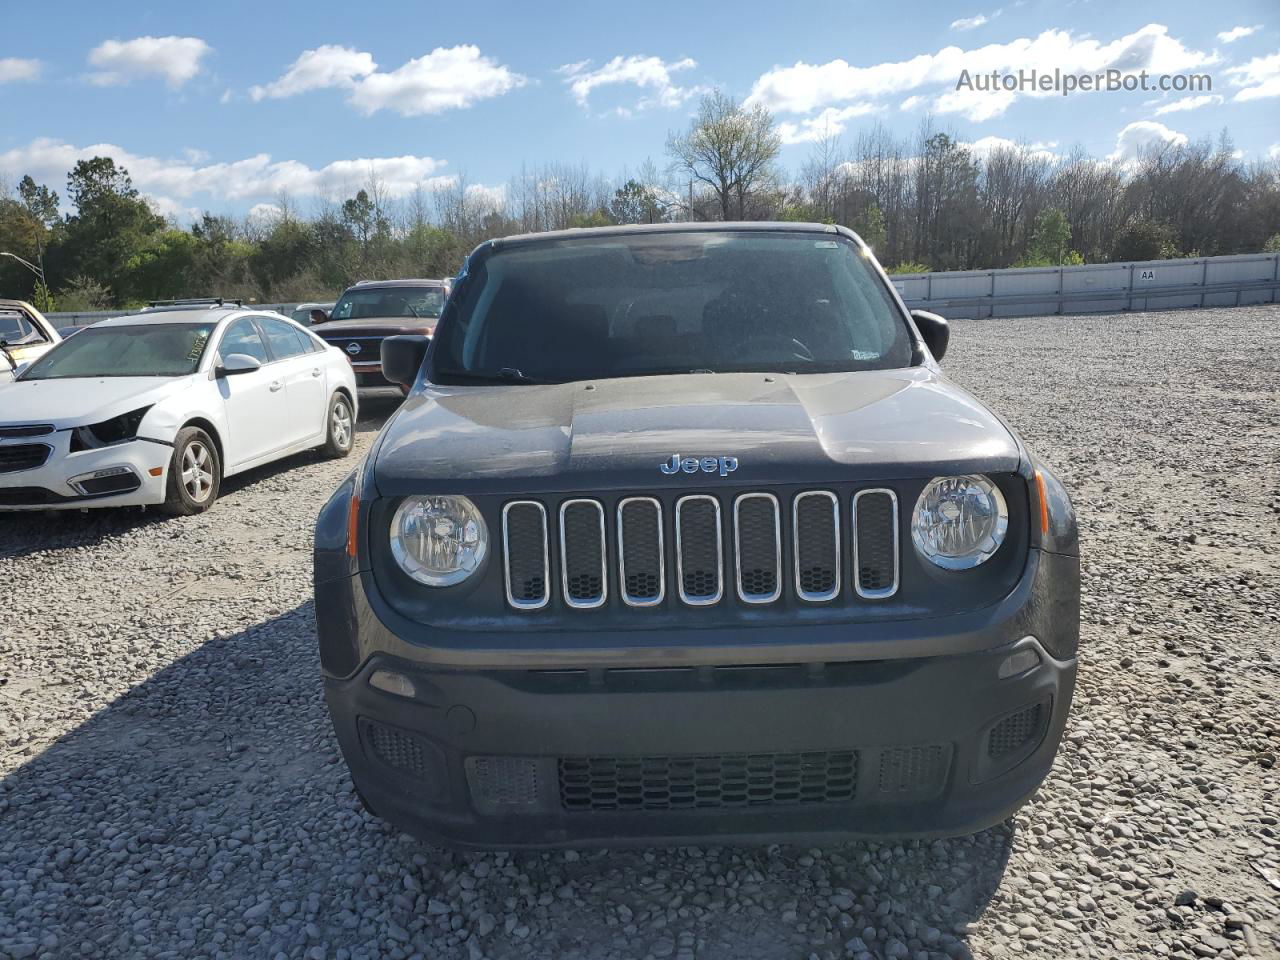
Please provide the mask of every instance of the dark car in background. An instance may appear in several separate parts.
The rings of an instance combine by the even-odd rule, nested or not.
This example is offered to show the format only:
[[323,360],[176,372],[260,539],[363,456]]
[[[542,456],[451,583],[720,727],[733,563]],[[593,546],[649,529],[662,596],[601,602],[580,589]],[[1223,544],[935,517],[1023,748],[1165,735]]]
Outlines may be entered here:
[[420,279],[401,279],[378,281],[360,281],[344,291],[325,319],[313,324],[314,332],[326,341],[344,351],[356,372],[358,388],[392,386],[382,375],[380,352],[382,341],[389,336],[408,334],[431,336],[448,295],[450,282],[446,280]]
[[417,835],[466,847],[513,847],[773,838],[969,834],[1003,820],[1028,799],[1049,773],[1065,725],[1077,671],[1080,570],[1075,516],[1065,489],[1002,420],[940,371],[950,331],[942,317],[905,308],[866,245],[849,230],[820,224],[675,224],[571,231],[490,241],[471,253],[428,351],[423,338],[393,337],[382,346],[386,375],[413,389],[319,517],[315,542],[315,607],[327,703],[356,788],[372,812]]

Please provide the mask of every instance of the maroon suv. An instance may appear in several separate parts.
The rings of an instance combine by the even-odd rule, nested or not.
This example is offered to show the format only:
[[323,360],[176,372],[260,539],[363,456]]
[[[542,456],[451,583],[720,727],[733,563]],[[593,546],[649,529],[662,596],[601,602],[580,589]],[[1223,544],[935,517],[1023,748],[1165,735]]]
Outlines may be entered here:
[[314,332],[326,341],[344,351],[352,364],[360,388],[393,386],[382,376],[381,343],[386,337],[401,334],[432,335],[451,286],[448,280],[404,279],[380,281],[360,281],[345,291],[326,318],[315,317]]

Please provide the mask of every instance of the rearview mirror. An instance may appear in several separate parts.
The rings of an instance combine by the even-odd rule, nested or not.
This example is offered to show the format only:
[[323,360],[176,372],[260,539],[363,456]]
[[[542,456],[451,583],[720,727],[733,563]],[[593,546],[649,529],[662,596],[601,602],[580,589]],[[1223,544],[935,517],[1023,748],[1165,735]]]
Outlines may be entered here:
[[219,376],[231,376],[251,373],[261,368],[261,363],[255,358],[246,354],[233,353],[226,357],[216,371]]
[[429,337],[418,335],[398,335],[384,338],[381,348],[381,362],[383,375],[389,381],[410,389],[413,386],[426,355],[431,341]]
[[911,310],[911,316],[924,341],[935,361],[940,362],[945,354],[949,343],[949,324],[947,320],[936,314],[921,310]]

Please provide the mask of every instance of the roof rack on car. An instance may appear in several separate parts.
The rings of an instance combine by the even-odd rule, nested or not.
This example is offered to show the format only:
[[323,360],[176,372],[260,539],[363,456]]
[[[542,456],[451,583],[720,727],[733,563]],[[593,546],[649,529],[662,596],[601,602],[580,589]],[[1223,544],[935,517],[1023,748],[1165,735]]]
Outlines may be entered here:
[[238,298],[209,297],[211,298],[190,298],[159,300],[149,301],[149,307],[198,306],[206,305],[213,306],[232,306],[239,307],[243,306],[243,300]]

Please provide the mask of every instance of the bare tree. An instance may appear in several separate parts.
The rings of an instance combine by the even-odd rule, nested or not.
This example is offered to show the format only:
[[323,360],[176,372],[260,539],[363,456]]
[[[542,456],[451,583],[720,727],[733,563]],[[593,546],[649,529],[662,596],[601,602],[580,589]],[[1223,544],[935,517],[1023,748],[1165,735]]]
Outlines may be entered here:
[[775,182],[773,167],[780,152],[781,144],[770,112],[760,104],[747,108],[733,98],[717,90],[702,97],[697,115],[687,131],[668,135],[667,152],[676,168],[694,180],[711,188],[718,203],[721,219],[745,218],[753,193]]

